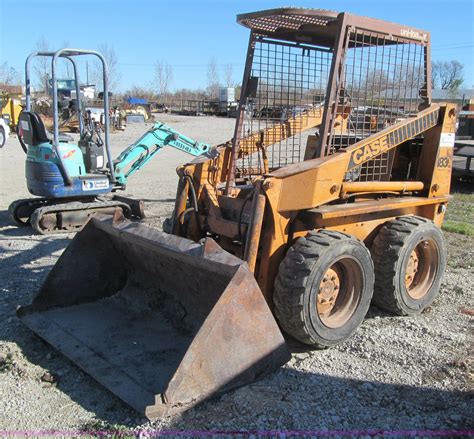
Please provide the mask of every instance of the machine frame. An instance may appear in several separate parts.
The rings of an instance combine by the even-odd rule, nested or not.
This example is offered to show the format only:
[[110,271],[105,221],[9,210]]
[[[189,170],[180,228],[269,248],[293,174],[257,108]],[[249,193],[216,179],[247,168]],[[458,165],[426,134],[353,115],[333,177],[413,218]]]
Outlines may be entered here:
[[[237,15],[237,22],[251,28],[237,119],[232,141],[216,146],[220,156],[212,161],[199,158],[177,170],[181,178],[178,187],[172,232],[198,241],[204,234],[217,237],[222,247],[247,261],[270,305],[279,265],[292,244],[312,230],[325,229],[339,231],[356,237],[369,247],[383,224],[402,215],[417,215],[430,219],[440,227],[448,203],[456,113],[453,104],[431,104],[430,73],[430,35],[426,31],[370,18],[322,10],[284,8]],[[423,76],[419,108],[382,130],[366,131],[363,137],[336,150],[330,142],[337,126],[336,120],[344,120],[347,111],[337,98],[342,86],[345,57],[351,38],[359,29],[384,35],[374,43],[390,41],[421,45],[422,50]],[[254,91],[251,74],[256,42],[267,37],[283,46],[292,42],[303,49],[305,45],[332,47],[333,52],[323,110],[316,115],[312,113],[304,115],[305,123],[295,124],[294,120],[276,121],[253,133],[242,129],[249,97]],[[238,173],[237,160],[269,150],[274,142],[290,139],[302,129],[306,129],[319,127],[320,136],[313,157],[272,169],[262,166],[256,174]],[[348,178],[352,170],[399,149],[418,137],[423,145],[419,160],[426,164],[405,180],[382,176],[374,172],[370,180]],[[198,214],[185,218],[190,180],[199,201]],[[321,30],[322,17],[331,25]]]

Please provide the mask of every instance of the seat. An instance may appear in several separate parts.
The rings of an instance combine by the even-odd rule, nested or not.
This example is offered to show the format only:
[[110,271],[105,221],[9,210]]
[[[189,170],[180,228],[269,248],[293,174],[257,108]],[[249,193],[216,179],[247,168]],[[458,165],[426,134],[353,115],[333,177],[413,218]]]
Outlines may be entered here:
[[35,146],[41,143],[49,142],[50,138],[45,127],[43,122],[39,115],[34,112],[24,111],[20,113],[19,122],[19,134],[23,139],[26,144],[30,145]]
[[[19,122],[19,133],[23,140],[28,145],[36,146],[39,144],[52,141],[53,136],[46,128],[39,114],[34,112],[24,111],[20,113]],[[68,142],[74,139],[69,135],[60,133],[58,141],[63,142]]]

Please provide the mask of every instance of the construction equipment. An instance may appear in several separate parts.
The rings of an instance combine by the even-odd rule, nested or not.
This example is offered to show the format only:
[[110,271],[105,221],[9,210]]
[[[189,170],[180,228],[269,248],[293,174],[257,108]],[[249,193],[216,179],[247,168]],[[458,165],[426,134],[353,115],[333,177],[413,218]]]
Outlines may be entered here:
[[[165,146],[171,146],[195,156],[207,153],[210,148],[207,144],[194,141],[161,123],[157,123],[134,143],[125,149],[115,160],[112,156],[109,138],[109,118],[105,117],[104,132],[88,113],[86,124],[82,114],[79,83],[74,57],[84,55],[96,55],[102,63],[104,88],[103,111],[105,115],[109,115],[107,68],[104,58],[97,52],[78,49],[62,49],[55,52],[35,52],[27,58],[25,69],[26,79],[26,110],[21,113],[19,120],[19,139],[26,154],[26,179],[29,192],[41,198],[24,199],[13,202],[9,208],[10,217],[18,225],[30,225],[40,234],[76,231],[80,230],[89,217],[96,213],[114,213],[115,208],[121,209],[127,217],[144,218],[143,203],[137,200],[132,200],[125,197],[103,198],[105,194],[125,189],[128,178],[144,166]],[[59,130],[58,103],[58,94],[56,76],[56,62],[58,58],[64,58],[72,62],[74,68],[76,92],[76,113],[79,123],[80,138],[78,144],[71,143],[72,137],[60,134]],[[53,117],[53,136],[47,131],[39,114],[31,111],[30,99],[30,63],[35,56],[52,57]]]
[[[452,104],[432,104],[430,84],[430,35],[425,31],[369,18],[323,10],[283,8],[241,15],[236,20],[251,30],[234,138],[214,149],[214,158],[200,157],[178,169],[179,181],[170,235],[125,220],[93,218],[63,254],[31,306],[19,309],[20,318],[32,329],[132,406],[144,411],[151,418],[183,410],[212,395],[243,384],[277,368],[289,357],[269,308],[285,332],[312,347],[330,347],[349,338],[363,321],[371,301],[396,314],[418,314],[435,299],[446,263],[446,247],[440,228],[448,202],[456,115]],[[181,343],[184,334],[190,337],[187,343]]]
[[22,90],[20,86],[13,86],[4,84],[0,84],[0,149],[4,146],[11,131],[15,131],[17,126],[18,116],[21,110],[21,102],[20,98]]
[[22,87],[3,84],[0,84],[0,119],[3,119],[6,124],[9,125],[10,130],[14,132],[16,131],[18,122],[19,115],[22,110],[21,100],[22,96]]
[[126,112],[126,116],[130,115],[134,116],[139,115],[143,117],[143,121],[149,121],[153,117],[151,113],[151,103],[147,99],[143,98],[135,97],[132,96],[125,99],[122,105],[122,109]]

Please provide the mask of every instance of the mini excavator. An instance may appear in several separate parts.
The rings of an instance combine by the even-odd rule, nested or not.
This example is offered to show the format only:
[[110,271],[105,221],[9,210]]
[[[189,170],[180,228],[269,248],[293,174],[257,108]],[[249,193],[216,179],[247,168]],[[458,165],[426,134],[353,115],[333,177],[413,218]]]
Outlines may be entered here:
[[[120,154],[116,159],[112,158],[109,137],[109,117],[104,117],[104,131],[81,107],[80,88],[75,57],[89,55],[97,56],[102,61],[104,90],[103,97],[103,113],[109,115],[109,102],[107,64],[99,52],[77,49],[62,49],[55,52],[34,52],[27,58],[25,67],[26,85],[26,109],[19,115],[18,136],[26,155],[25,171],[28,191],[37,198],[16,200],[9,207],[9,217],[16,225],[30,225],[41,234],[79,231],[94,213],[111,214],[118,208],[127,218],[144,218],[143,202],[120,196],[105,199],[104,195],[125,189],[128,178],[141,169],[165,146],[173,147],[196,157],[210,152],[210,145],[193,140],[162,123],[155,123],[153,127]],[[80,138],[76,146],[71,136],[59,133],[58,92],[56,77],[56,62],[59,57],[72,62],[75,76],[76,92],[75,99],[78,112]],[[53,135],[47,130],[39,114],[31,110],[30,65],[33,58],[38,56],[52,58],[53,112]]]

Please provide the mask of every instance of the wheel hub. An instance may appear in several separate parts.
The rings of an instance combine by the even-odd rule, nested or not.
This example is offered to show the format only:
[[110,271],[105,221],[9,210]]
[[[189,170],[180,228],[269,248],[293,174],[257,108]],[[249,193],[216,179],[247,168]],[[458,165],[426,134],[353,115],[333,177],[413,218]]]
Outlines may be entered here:
[[351,257],[342,257],[329,266],[321,279],[317,288],[317,294],[315,300],[315,305],[320,321],[326,326],[330,328],[337,328],[343,326],[352,316],[358,305],[363,287],[363,277],[361,268],[357,261]]
[[405,273],[405,285],[408,294],[412,299],[419,300],[424,297],[431,287],[436,276],[439,258],[438,255],[438,250],[434,241],[430,240],[423,240],[414,248],[410,255],[406,264]]
[[405,277],[405,283],[407,288],[410,288],[414,281],[416,274],[418,271],[419,260],[419,256],[417,252],[417,249],[414,249],[410,255],[407,265]]
[[340,290],[340,278],[338,272],[332,268],[329,268],[326,272],[321,282],[319,290],[317,297],[317,310],[320,315],[325,315],[329,313],[333,308],[336,302],[337,297]]

